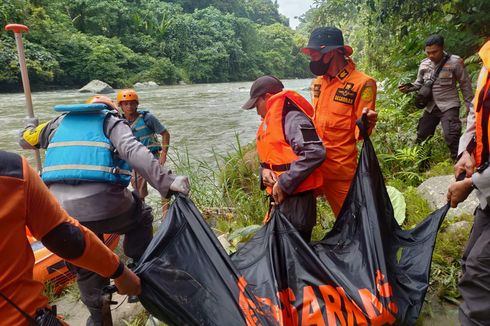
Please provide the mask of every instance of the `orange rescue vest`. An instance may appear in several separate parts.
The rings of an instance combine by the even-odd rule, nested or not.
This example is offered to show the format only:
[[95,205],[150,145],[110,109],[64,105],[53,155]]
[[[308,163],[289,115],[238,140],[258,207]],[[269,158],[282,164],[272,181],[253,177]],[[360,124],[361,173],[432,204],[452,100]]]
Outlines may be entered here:
[[[267,102],[267,113],[262,122],[257,132],[256,138],[257,150],[261,166],[271,169],[279,176],[288,170],[292,162],[298,159],[291,146],[285,139],[284,126],[285,111],[292,107],[300,110],[312,121],[314,110],[309,102],[296,92],[288,90],[285,90],[272,96]],[[294,193],[298,193],[318,188],[323,184],[323,179],[319,169],[315,169],[295,190]],[[266,191],[270,194],[272,193],[272,187],[267,187]]]
[[479,76],[477,89],[474,100],[474,105],[476,124],[476,151],[475,153],[476,167],[489,161],[490,143],[489,139],[490,133],[490,80],[489,76],[490,64],[490,40],[480,49],[479,54],[483,62],[483,67]]

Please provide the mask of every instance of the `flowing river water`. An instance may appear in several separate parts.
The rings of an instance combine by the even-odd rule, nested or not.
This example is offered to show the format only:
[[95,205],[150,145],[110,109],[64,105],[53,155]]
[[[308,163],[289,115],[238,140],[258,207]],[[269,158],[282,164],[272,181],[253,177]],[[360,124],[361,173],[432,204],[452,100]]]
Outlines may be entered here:
[[[239,138],[242,145],[253,141],[260,120],[255,110],[245,111],[240,108],[248,98],[251,82],[238,82],[234,83],[201,84],[191,85],[165,86],[137,90],[140,98],[140,109],[151,110],[169,130],[171,137],[170,157],[177,152],[187,151],[190,158],[214,164],[214,153],[223,154],[231,150],[236,143],[236,134]],[[0,149],[16,152],[27,157],[30,163],[34,165],[33,155],[30,151],[22,150],[18,145],[18,132],[23,126],[23,119],[27,116],[24,93],[0,94],[0,131],[2,136],[0,140]],[[64,90],[60,91],[36,92],[32,94],[34,111],[40,122],[46,121],[56,116],[52,106],[59,104],[69,104],[82,103],[93,94],[81,94],[75,90]],[[299,80],[284,80],[285,88],[296,90],[309,99],[309,87],[311,80],[307,79]],[[115,93],[107,95],[115,99]]]

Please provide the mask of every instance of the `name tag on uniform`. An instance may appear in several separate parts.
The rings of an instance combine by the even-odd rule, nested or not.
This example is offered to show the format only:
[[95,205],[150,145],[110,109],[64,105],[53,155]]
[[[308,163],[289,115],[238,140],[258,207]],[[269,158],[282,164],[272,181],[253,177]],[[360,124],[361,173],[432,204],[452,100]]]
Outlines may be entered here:
[[346,86],[343,88],[338,88],[334,97],[334,101],[351,105],[354,103],[357,93],[352,90],[354,84],[350,83],[346,83]]

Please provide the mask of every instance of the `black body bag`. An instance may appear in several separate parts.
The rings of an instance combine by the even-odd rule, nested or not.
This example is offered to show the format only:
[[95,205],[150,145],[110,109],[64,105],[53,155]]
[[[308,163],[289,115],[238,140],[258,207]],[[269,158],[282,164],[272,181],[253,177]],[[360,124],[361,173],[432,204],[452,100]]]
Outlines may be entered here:
[[270,221],[259,230],[253,238],[229,257],[190,199],[179,195],[171,206],[166,219],[146,251],[135,271],[142,280],[141,304],[154,316],[171,325],[329,325],[414,325],[419,315],[428,286],[432,254],[438,230],[449,207],[445,206],[434,212],[413,229],[404,231],[397,225],[373,146],[363,126],[364,143],[355,177],[339,216],[332,229],[322,241],[309,244],[302,239],[294,228],[278,210],[274,211]]

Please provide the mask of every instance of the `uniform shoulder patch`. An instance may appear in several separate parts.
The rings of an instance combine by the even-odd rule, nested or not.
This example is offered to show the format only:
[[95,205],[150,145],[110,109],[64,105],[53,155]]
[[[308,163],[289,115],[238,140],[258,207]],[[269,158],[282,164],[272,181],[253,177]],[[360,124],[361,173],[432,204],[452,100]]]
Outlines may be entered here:
[[369,85],[364,87],[361,93],[361,99],[364,101],[369,101],[373,100],[374,96],[374,90],[373,86]]

